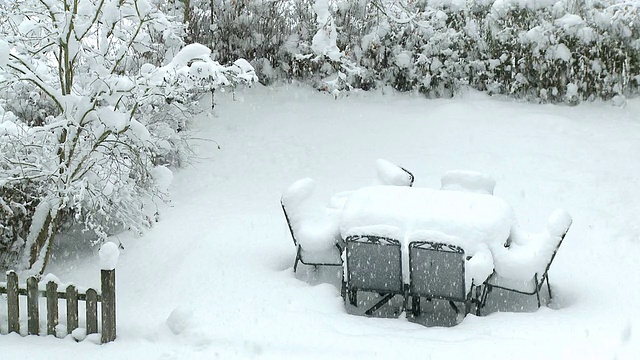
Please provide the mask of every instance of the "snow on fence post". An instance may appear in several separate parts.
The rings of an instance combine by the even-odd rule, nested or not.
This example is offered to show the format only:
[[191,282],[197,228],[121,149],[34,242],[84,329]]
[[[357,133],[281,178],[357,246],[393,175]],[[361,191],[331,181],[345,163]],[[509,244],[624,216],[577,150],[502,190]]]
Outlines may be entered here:
[[39,335],[39,296],[38,281],[36,277],[30,276],[27,280],[27,305],[28,327],[28,335]]
[[119,253],[118,246],[111,242],[103,244],[99,252],[101,267],[101,285],[102,301],[101,305],[102,313],[102,326],[101,343],[107,343],[115,340],[116,336],[116,311],[115,288],[115,268],[117,264]]
[[17,274],[13,271],[9,271],[7,274],[7,297],[8,319],[8,332],[13,332],[20,333],[19,314],[19,301],[18,282],[18,278]]
[[58,310],[58,295],[57,291],[58,285],[55,281],[50,281],[46,284],[47,314],[47,335],[52,335],[56,336],[56,327],[58,324],[59,317]]

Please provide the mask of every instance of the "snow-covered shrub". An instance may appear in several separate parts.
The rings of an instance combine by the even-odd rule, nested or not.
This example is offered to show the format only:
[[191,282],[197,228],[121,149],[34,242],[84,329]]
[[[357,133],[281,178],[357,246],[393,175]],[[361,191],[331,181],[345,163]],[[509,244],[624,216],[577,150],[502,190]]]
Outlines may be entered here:
[[634,35],[631,29],[638,18],[638,7],[627,4],[602,4],[589,8],[579,8],[569,1],[551,1],[545,6],[506,0],[494,3],[487,21],[491,43],[489,47],[490,57],[503,60],[497,68],[497,80],[504,93],[545,101],[576,103],[582,100],[598,98],[611,98],[617,95],[629,95],[637,92],[638,84],[633,80],[640,72],[639,64],[638,29]]
[[214,1],[191,0],[187,2],[192,6],[188,16],[186,41],[204,44],[214,50],[214,59],[222,63],[229,63],[238,58],[250,59],[258,74],[261,82],[268,83],[278,78],[289,70],[290,65],[285,60],[287,46],[298,47],[298,38],[291,40],[291,34],[299,34],[304,40],[307,36],[304,24],[311,23],[311,14],[308,10],[310,0],[303,0],[292,2],[284,0],[272,0],[268,1],[254,0],[228,1],[230,0]]
[[[293,2],[246,0],[212,2],[213,9],[203,6],[200,14],[216,21],[199,21],[200,26],[194,36],[208,36],[219,50],[219,56],[225,60],[239,55],[254,58],[253,64],[264,79],[292,78],[315,84],[317,88],[332,92],[355,88],[368,89],[378,86],[389,86],[402,91],[417,90],[430,97],[450,96],[464,85],[494,94],[504,94],[536,101],[573,103],[598,98],[624,98],[638,93],[640,83],[640,7],[636,1],[597,0],[588,5],[570,0],[544,0],[529,2],[518,0],[422,0],[418,1],[400,0],[351,1],[345,0],[305,0]],[[271,22],[266,26],[259,20],[267,17]]]
[[[151,202],[164,188],[166,165],[178,162],[170,160],[177,152],[187,116],[162,117],[168,108],[164,104],[181,104],[174,109],[190,111],[194,94],[234,83],[255,81],[253,69],[243,60],[226,68],[213,60],[207,47],[195,43],[183,48],[163,66],[140,64],[140,57],[156,48],[151,35],[162,30],[162,39],[176,39],[170,32],[177,27],[149,0],[77,0],[70,4],[62,0],[21,0],[20,11],[0,25],[0,80],[12,88],[3,92],[3,119],[0,128],[0,187],[2,230],[0,234],[1,265],[27,267],[43,272],[56,234],[66,222],[80,223],[100,240],[117,230],[128,229],[139,232],[152,223],[155,210]],[[9,112],[6,108],[19,109],[11,95],[23,88],[41,97],[44,111],[41,117],[33,117],[24,112]]]

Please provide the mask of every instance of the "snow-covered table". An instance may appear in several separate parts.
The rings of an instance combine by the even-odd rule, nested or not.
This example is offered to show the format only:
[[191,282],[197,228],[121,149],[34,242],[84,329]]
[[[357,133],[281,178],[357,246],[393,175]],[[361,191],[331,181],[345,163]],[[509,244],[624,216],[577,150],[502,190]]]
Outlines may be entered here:
[[381,226],[379,231],[384,231],[384,226],[391,226],[401,230],[400,242],[410,237],[411,233],[427,230],[435,231],[460,238],[473,243],[484,243],[490,247],[503,245],[509,237],[515,218],[512,207],[500,198],[490,195],[465,192],[394,186],[374,186],[362,188],[349,195],[344,205],[340,221],[340,233],[344,239],[353,229],[364,227]]
[[403,271],[405,280],[408,279],[408,242],[425,240],[442,241],[463,247],[468,255],[479,254],[467,264],[467,286],[471,285],[471,278],[477,284],[487,278],[493,270],[493,262],[490,249],[502,247],[507,241],[516,222],[512,207],[501,199],[492,195],[456,191],[394,186],[374,186],[362,188],[350,194],[344,204],[340,220],[340,234],[344,240],[351,235],[363,234],[390,237],[400,241],[403,248]]

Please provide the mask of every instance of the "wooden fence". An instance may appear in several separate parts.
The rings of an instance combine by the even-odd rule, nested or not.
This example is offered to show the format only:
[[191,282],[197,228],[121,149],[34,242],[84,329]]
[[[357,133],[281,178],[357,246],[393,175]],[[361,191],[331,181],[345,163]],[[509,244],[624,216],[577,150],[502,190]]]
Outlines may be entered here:
[[112,342],[116,337],[115,271],[116,270],[101,270],[101,294],[90,288],[81,293],[74,285],[68,285],[64,291],[59,291],[57,282],[52,281],[46,282],[46,290],[40,290],[37,278],[32,276],[27,279],[25,287],[19,286],[18,275],[13,271],[7,272],[7,279],[6,286],[0,285],[0,294],[7,294],[8,326],[8,331],[20,334],[20,302],[19,296],[26,296],[27,312],[27,334],[32,335],[40,335],[40,319],[39,298],[46,298],[47,322],[46,335],[56,335],[56,328],[59,324],[58,300],[66,300],[66,321],[67,333],[71,334],[78,326],[78,301],[85,301],[86,317],[86,335],[98,333],[98,303],[101,303],[101,343]]

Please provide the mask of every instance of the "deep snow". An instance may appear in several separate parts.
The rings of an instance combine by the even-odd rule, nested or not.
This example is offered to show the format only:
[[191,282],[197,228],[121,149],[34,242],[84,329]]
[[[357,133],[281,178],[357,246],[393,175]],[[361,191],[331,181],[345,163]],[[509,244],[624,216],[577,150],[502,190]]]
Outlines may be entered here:
[[[117,265],[118,339],[102,347],[89,341],[76,343],[69,338],[0,336],[0,352],[3,359],[33,358],[66,359],[70,356],[97,359],[165,359],[308,358],[395,359],[399,358],[596,359],[631,358],[640,351],[640,273],[636,264],[640,254],[640,195],[636,187],[640,180],[637,157],[640,152],[640,101],[631,101],[624,109],[597,102],[573,107],[529,104],[492,98],[473,92],[451,99],[429,100],[419,96],[360,92],[339,100],[313,90],[292,85],[273,89],[258,87],[235,94],[217,94],[216,116],[197,120],[198,137],[215,141],[197,141],[194,146],[199,158],[190,166],[175,173],[170,204],[160,206],[160,221],[142,239],[126,234],[118,236],[124,247]],[[425,327],[400,319],[374,319],[347,314],[337,287],[314,280],[315,273],[302,269],[297,277],[292,272],[294,249],[279,203],[282,192],[294,181],[309,176],[317,182],[315,201],[325,204],[332,194],[369,185],[376,174],[375,161],[382,157],[413,171],[416,187],[440,188],[440,177],[451,169],[468,169],[490,174],[497,182],[494,193],[512,205],[521,226],[530,232],[546,229],[548,216],[555,208],[566,208],[574,221],[550,271],[555,301],[535,312],[495,312],[481,318],[470,314],[457,327]],[[79,262],[61,246],[49,270],[63,281],[88,286],[98,286],[100,264],[96,248]]]

